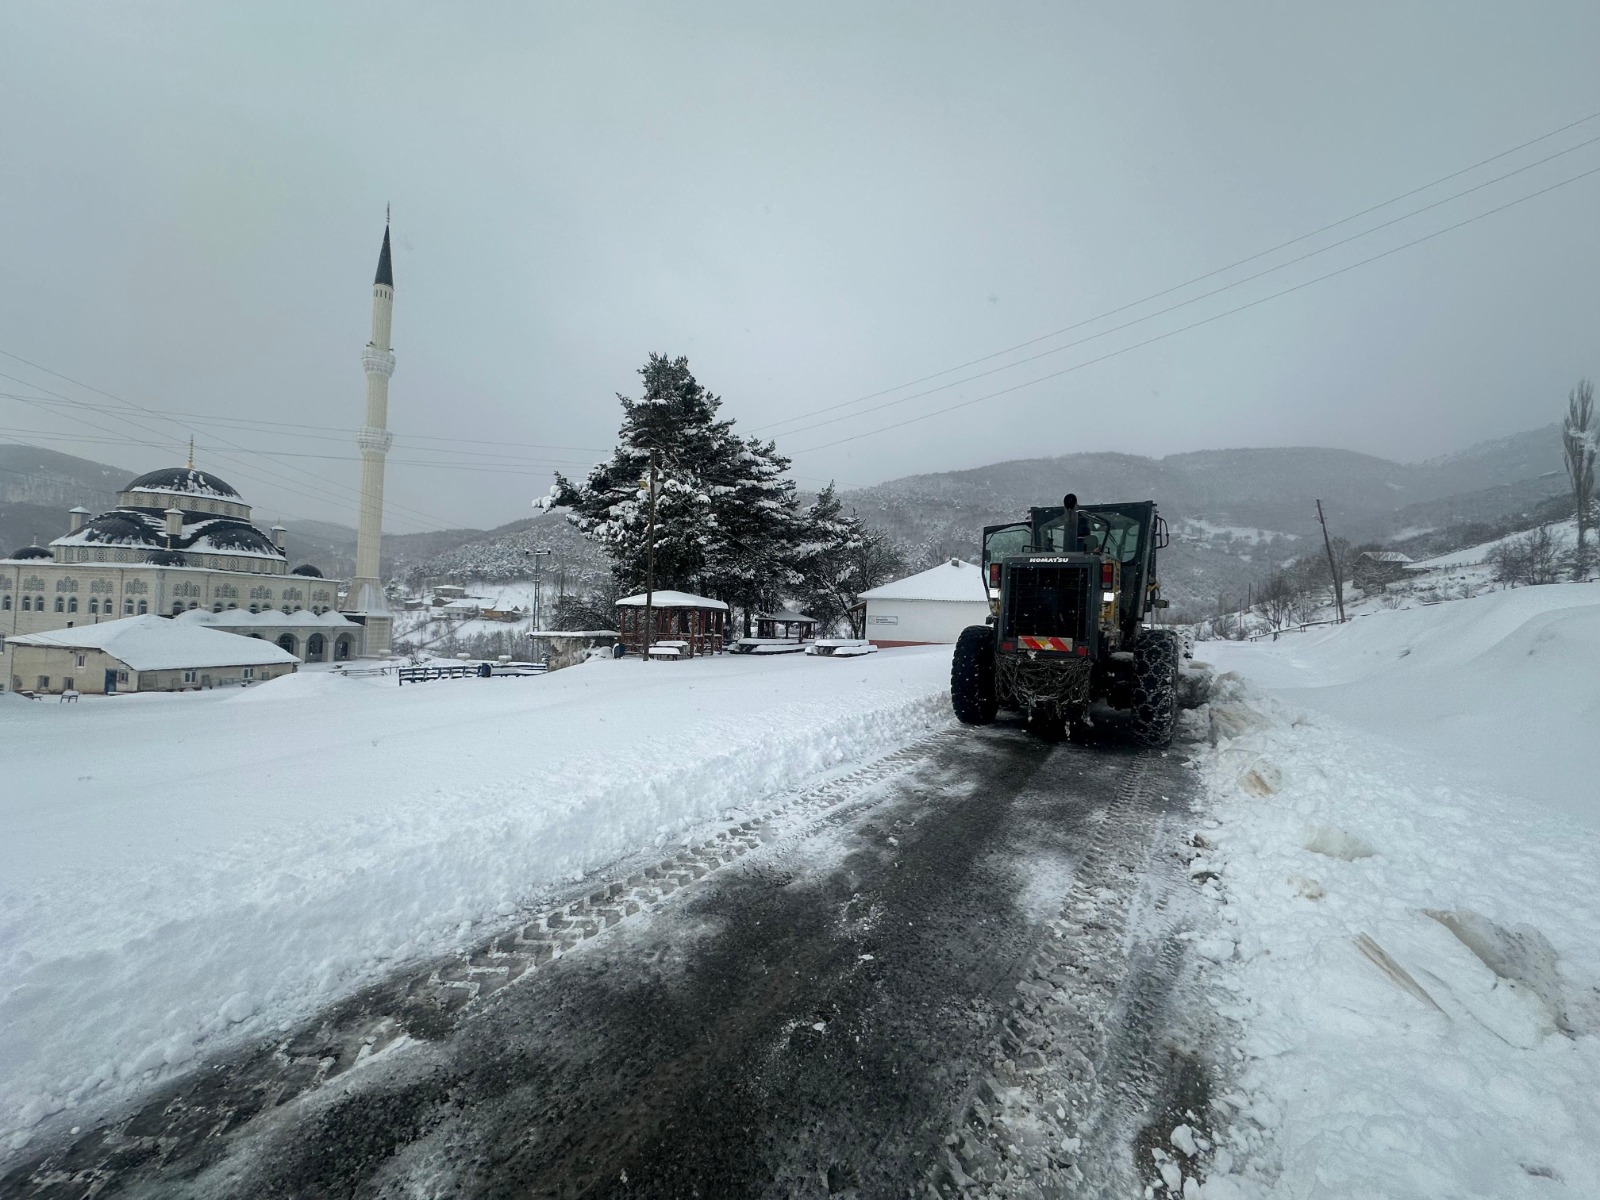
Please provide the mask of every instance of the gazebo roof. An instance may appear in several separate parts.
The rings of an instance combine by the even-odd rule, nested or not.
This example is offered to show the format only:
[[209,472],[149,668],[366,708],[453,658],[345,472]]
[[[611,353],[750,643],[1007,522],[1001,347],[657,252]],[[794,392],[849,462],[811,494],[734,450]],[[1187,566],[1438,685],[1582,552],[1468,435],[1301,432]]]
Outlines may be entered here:
[[[651,605],[654,609],[677,608],[711,609],[724,611],[728,610],[728,605],[721,601],[676,590],[656,590],[653,594]],[[617,607],[646,607],[646,595],[641,593],[617,600]]]
[[771,614],[757,614],[756,619],[784,623],[794,623],[801,622],[816,623],[816,619],[810,616],[785,609]]

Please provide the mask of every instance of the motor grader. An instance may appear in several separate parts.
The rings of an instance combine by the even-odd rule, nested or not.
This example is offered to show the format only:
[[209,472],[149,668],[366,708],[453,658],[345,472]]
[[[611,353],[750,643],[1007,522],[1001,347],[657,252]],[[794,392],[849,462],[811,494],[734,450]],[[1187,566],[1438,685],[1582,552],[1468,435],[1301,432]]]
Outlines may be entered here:
[[1087,733],[1096,703],[1126,711],[1134,740],[1149,747],[1168,745],[1176,719],[1180,641],[1175,630],[1150,627],[1149,614],[1166,608],[1156,575],[1157,551],[1168,544],[1167,528],[1153,502],[1082,505],[1069,493],[1060,506],[1031,508],[1026,521],[987,527],[983,536],[982,568],[992,610],[988,623],[965,628],[957,642],[952,661],[951,692],[956,717],[966,724],[989,724],[1002,708],[1023,713],[1030,731],[1047,738]]

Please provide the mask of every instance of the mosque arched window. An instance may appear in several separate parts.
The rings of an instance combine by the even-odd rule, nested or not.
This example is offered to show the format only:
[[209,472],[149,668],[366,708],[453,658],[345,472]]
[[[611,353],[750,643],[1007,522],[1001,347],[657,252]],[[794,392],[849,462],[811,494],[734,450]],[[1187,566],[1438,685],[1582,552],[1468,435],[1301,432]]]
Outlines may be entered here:
[[78,598],[75,596],[68,597],[67,610],[68,613],[78,613]]
[[256,603],[251,603],[249,611],[253,614],[258,614],[260,611],[260,606]]
[[123,611],[124,615],[134,615],[134,600],[130,597],[124,599]]
[[57,595],[55,603],[55,612],[62,613],[65,611],[65,601],[64,597]]
[[222,601],[218,600],[213,602],[212,611],[214,613],[221,613],[223,610],[223,606]]
[[138,615],[148,615],[148,604],[147,600],[141,598],[138,602]]
[[91,597],[89,601],[88,612],[92,615],[98,615],[99,611],[99,602],[97,597]]
[[13,606],[11,594],[7,593],[0,597],[0,611],[10,611]]

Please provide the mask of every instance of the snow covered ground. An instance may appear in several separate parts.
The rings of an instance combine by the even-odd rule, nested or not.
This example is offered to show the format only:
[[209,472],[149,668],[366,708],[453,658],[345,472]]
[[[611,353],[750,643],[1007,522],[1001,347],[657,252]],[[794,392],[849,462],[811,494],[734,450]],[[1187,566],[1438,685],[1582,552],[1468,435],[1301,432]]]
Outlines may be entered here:
[[648,845],[659,845],[850,762],[878,755],[948,721],[948,647],[903,649],[852,660],[728,657],[665,665],[606,659],[540,678],[444,681],[399,688],[391,677],[349,678],[313,669],[247,690],[120,697],[61,706],[0,695],[0,744],[6,746],[0,828],[0,1149],[20,1147],[45,1117],[121,1097],[229,1042],[277,1028],[403,961],[464,944],[564,883]]
[[1234,1137],[1213,1167],[1205,1197],[1502,1197],[1600,1194],[1600,869],[1600,584],[1531,587],[1425,608],[1376,614],[1345,625],[1252,644],[1207,642],[1198,649],[1224,672],[1209,714],[1216,746],[1201,757],[1213,801],[1192,870],[1221,901],[1222,933],[1198,948],[1219,962],[1220,1012],[1240,1024],[1243,1059],[1230,1097]]

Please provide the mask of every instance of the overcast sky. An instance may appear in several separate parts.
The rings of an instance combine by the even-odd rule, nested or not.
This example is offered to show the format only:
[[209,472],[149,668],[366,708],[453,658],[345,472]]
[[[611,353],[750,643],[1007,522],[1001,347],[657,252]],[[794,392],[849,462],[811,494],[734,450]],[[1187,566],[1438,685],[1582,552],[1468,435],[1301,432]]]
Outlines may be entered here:
[[[200,458],[272,516],[353,520],[361,363],[385,204],[393,202],[396,287],[388,530],[499,522],[526,515],[557,462],[580,474],[607,449],[648,352],[682,353],[741,428],[775,436],[805,487],[836,477],[843,485],[1080,449],[1165,454],[1221,446],[1322,444],[1412,460],[1555,420],[1576,377],[1600,373],[1600,174],[1579,180],[1401,252],[1095,364],[1096,358],[1273,294],[1600,166],[1600,118],[1243,268],[977,367],[804,418],[1081,322],[1242,259],[1600,111],[1600,3],[1352,3],[628,5],[80,4],[9,1],[0,11],[0,349],[118,397],[117,401],[0,356],[0,413],[0,435],[139,469],[178,462],[192,430]],[[1567,149],[1570,153],[1222,294],[968,383],[965,377],[1105,331]],[[871,432],[1018,384],[1016,391],[883,432]],[[952,380],[945,391],[862,412]]]

